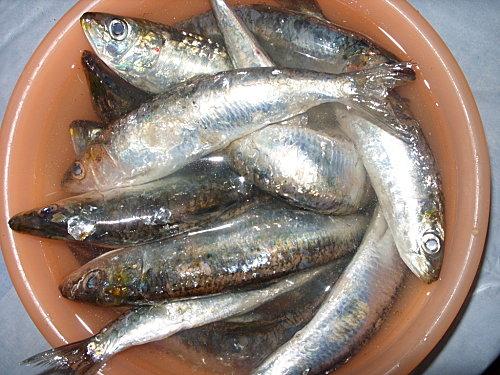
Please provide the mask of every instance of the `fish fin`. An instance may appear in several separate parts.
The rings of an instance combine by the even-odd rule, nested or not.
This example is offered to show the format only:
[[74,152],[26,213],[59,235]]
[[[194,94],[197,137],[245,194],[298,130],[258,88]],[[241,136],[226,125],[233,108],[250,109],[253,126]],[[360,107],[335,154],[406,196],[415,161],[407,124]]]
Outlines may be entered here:
[[300,1],[294,0],[278,0],[278,3],[288,10],[289,10],[312,17],[329,22],[325,17],[323,13],[321,8],[316,0],[304,0]]
[[91,340],[90,338],[84,340],[66,345],[37,354],[21,362],[20,365],[36,366],[40,366],[48,368],[52,372],[62,371],[72,369],[75,375],[87,375],[96,374],[101,369],[104,364],[103,359],[95,356],[88,352],[87,347]]
[[393,64],[381,64],[374,68],[353,73],[352,72],[355,85],[354,94],[351,98],[351,104],[363,110],[368,117],[372,117],[377,125],[394,136],[406,142],[412,137],[412,133],[408,129],[399,122],[387,98],[391,89],[405,84],[411,81],[415,80],[414,64],[410,62],[404,62]]

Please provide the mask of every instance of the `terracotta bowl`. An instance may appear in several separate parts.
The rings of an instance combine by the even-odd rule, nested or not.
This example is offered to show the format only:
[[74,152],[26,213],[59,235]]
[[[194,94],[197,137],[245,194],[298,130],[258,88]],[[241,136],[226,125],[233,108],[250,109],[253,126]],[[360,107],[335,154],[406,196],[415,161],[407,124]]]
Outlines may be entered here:
[[[339,25],[365,35],[402,59],[418,62],[418,80],[401,92],[412,100],[414,112],[422,124],[443,176],[446,212],[446,251],[441,279],[432,285],[424,285],[411,277],[382,328],[363,349],[339,370],[338,374],[357,373],[368,374],[407,373],[416,367],[436,345],[457,315],[468,293],[478,269],[488,225],[490,198],[490,174],[488,154],[480,117],[465,77],[448,49],[438,35],[414,8],[403,0],[322,0],[321,4],[326,15]],[[210,9],[208,1],[155,1],[85,0],[80,2],[61,19],[40,45],[25,68],[10,101],[1,130],[1,245],[10,275],[21,300],[36,325],[52,346],[56,346],[85,338],[99,330],[117,315],[117,311],[67,301],[60,296],[57,286],[61,279],[78,265],[76,261],[63,243],[14,233],[7,226],[7,219],[17,212],[35,207],[62,197],[59,184],[63,172],[73,158],[67,126],[73,119],[95,119],[79,57],[82,50],[90,48],[79,25],[79,16],[85,11],[101,11],[146,18],[170,24]],[[165,354],[161,344],[133,348],[110,361],[105,373],[124,374],[152,373],[157,374],[202,373],[207,370],[193,369],[191,364]]]

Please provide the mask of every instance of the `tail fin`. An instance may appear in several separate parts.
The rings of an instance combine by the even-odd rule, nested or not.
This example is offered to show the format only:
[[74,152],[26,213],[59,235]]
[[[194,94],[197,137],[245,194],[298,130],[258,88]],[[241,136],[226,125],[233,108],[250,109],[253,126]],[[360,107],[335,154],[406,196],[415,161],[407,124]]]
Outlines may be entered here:
[[392,64],[382,64],[374,68],[352,73],[355,85],[354,94],[352,97],[352,104],[364,110],[370,116],[375,117],[379,126],[393,135],[403,140],[410,138],[411,136],[404,127],[401,127],[387,99],[390,90],[411,81],[415,80],[415,73],[413,69],[414,64],[407,62]]
[[21,362],[20,365],[41,366],[46,367],[50,372],[54,371],[54,372],[72,369],[76,375],[87,375],[96,374],[104,364],[104,359],[95,355],[87,350],[91,339],[88,339],[66,345],[37,354]]

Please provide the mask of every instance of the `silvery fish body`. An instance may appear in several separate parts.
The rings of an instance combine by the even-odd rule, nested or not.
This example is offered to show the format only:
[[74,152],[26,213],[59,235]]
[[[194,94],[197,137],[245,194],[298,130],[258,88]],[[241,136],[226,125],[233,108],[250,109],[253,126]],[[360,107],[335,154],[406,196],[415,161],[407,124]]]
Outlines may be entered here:
[[188,359],[196,365],[202,365],[206,362],[216,362],[215,366],[227,369],[230,373],[239,374],[246,373],[257,366],[269,355],[290,339],[293,335],[310,321],[320,306],[326,296],[351,260],[353,256],[346,256],[323,267],[317,275],[309,280],[300,287],[281,295],[250,312],[197,328],[181,332],[166,343],[166,347],[173,353]]
[[418,125],[409,115],[401,103],[392,98],[391,102],[401,127],[405,127],[411,136],[406,143],[383,131],[372,121],[366,119],[353,110],[347,110],[339,105],[336,109],[336,115],[342,129],[355,144],[360,154],[380,204],[393,235],[401,257],[414,274],[424,281],[429,283],[438,279],[443,257],[444,239],[444,209],[440,176],[434,158]]
[[68,170],[63,183],[65,190],[76,193],[144,183],[169,175],[187,164],[213,152],[225,148],[233,141],[273,123],[280,122],[300,114],[321,103],[338,101],[368,108],[379,108],[389,89],[414,79],[414,73],[409,62],[391,65],[382,65],[366,71],[340,75],[334,75],[309,71],[268,68],[259,68],[235,70],[214,75],[197,77],[178,86],[168,93],[159,96],[112,124]]
[[[380,63],[394,61],[388,54],[375,47],[372,43],[353,33],[339,28],[327,21],[314,18],[304,14],[278,9],[263,5],[241,6],[235,9],[236,14],[240,17],[255,36],[260,44],[270,56],[271,60],[281,67],[312,69],[332,73],[339,73],[372,67]],[[210,12],[176,24],[179,29],[188,30],[222,42],[220,33],[214,15]]]
[[88,81],[93,106],[96,113],[104,123],[109,123],[123,116],[132,110],[137,108],[144,102],[151,99],[151,95],[137,88],[119,76],[101,60],[91,52],[85,51],[82,54],[82,64]]
[[136,87],[147,92],[155,94],[166,92],[174,85],[200,74],[211,74],[231,69],[232,65],[224,47],[205,37],[146,20],[123,17],[102,13],[85,13],[81,18],[81,25],[89,41],[97,55],[120,76]]
[[168,238],[198,227],[216,219],[244,202],[253,195],[254,189],[242,178],[231,170],[222,157],[213,156],[195,162],[171,176],[142,185],[111,190],[104,192],[92,192],[64,199],[44,207],[16,215],[9,222],[11,228],[18,231],[44,237],[74,241],[100,246],[115,247],[128,246]]
[[38,354],[24,361],[23,364],[44,366],[53,371],[67,369],[71,369],[77,374],[96,374],[109,358],[122,351],[132,347],[163,339],[173,335],[178,332],[247,312],[277,297],[301,287],[312,279],[319,273],[324,272],[324,268],[320,267],[283,278],[272,284],[259,289],[218,295],[209,297],[170,302],[152,306],[146,306],[133,309],[108,325],[94,336],[82,341],[70,344]]
[[61,285],[62,295],[71,299],[107,305],[141,304],[216,293],[269,280],[304,269],[325,264],[350,252],[359,244],[368,220],[362,215],[352,215],[340,217],[333,217],[290,208],[280,203],[271,203],[266,201],[248,209],[239,216],[207,226],[202,230],[161,242],[112,251],[93,260],[68,276]]
[[391,304],[403,279],[405,266],[399,256],[390,231],[381,213],[376,212],[362,242],[353,259],[338,281],[333,287],[317,313],[307,325],[294,335],[291,339],[272,354],[252,373],[257,374],[280,374],[285,375],[318,374],[331,369],[335,365],[348,358],[376,328],[384,312]]
[[342,214],[356,212],[364,207],[374,195],[365,169],[353,143],[344,136],[330,137],[308,128],[282,125],[271,125],[232,143],[226,151],[229,164],[241,175],[261,189],[274,195],[284,198],[294,205],[324,213]]

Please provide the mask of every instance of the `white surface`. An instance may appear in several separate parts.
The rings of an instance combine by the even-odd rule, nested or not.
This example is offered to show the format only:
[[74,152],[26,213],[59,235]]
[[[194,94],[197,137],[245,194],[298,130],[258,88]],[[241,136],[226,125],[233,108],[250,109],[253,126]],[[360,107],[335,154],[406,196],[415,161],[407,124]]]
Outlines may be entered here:
[[[468,78],[481,112],[489,144],[493,170],[493,200],[489,239],[481,275],[463,316],[444,347],[424,372],[429,375],[454,374],[480,374],[500,353],[500,240],[500,209],[498,202],[500,187],[498,176],[500,169],[500,129],[499,125],[500,81],[499,57],[500,53],[500,0],[410,0],[412,4],[421,12],[440,34],[451,49]],[[44,36],[57,21],[76,1],[70,0],[0,0],[0,116],[3,117],[8,100],[18,78],[30,56]],[[37,372],[27,368],[20,368],[17,363],[28,356],[48,348],[48,345],[31,321],[20,302],[10,281],[2,258],[0,265],[0,374],[32,374]]]

